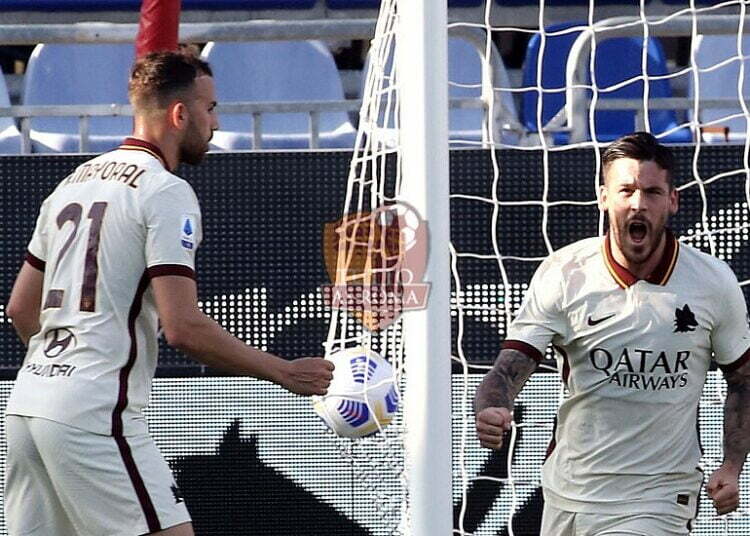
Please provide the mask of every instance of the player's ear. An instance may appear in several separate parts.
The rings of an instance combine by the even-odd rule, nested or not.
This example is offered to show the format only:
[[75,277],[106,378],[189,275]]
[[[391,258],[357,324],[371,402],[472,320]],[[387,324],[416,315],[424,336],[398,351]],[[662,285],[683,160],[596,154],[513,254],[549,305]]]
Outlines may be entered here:
[[189,113],[183,101],[176,100],[169,106],[167,115],[172,126],[181,130],[188,122]]
[[674,215],[678,211],[679,205],[679,191],[675,188],[671,188],[669,193],[670,205],[669,209],[670,215]]
[[607,212],[607,189],[606,184],[603,183],[599,185],[598,195],[597,198],[597,202],[599,210],[603,212]]

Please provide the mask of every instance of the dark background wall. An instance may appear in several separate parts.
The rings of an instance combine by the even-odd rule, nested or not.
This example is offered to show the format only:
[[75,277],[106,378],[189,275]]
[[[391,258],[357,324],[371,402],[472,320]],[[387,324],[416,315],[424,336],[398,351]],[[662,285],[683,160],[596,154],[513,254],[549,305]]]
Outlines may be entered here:
[[[327,315],[319,295],[319,287],[329,282],[323,258],[323,225],[342,216],[350,156],[348,152],[314,152],[210,154],[200,167],[183,166],[178,172],[193,185],[202,204],[205,238],[198,252],[199,297],[208,313],[244,339],[289,358],[320,354],[327,327]],[[494,183],[498,207],[498,249],[503,256],[537,259],[548,254],[547,239],[553,249],[598,232],[599,218],[595,204],[595,153],[587,148],[550,153],[547,175],[541,151],[499,151],[498,181],[488,152],[475,149],[451,152],[451,208],[452,242],[459,253],[494,254],[490,230],[496,204],[461,196],[477,196],[491,201]],[[716,254],[730,263],[740,280],[750,279],[745,165],[742,146],[702,146],[696,160],[697,176],[693,172],[694,147],[684,146],[675,148],[679,164],[677,184],[681,189],[681,209],[671,225],[691,244],[708,249],[707,239],[698,235],[703,216],[715,233]],[[60,179],[87,156],[36,156],[0,158],[0,202],[2,245],[0,256],[0,304],[6,303],[34,225],[39,205]],[[491,286],[494,290],[478,293],[471,299],[491,305],[508,298],[513,309],[519,305],[523,288],[539,262],[504,259],[503,264],[512,288],[505,295],[498,261],[459,256],[458,264],[462,290]],[[506,325],[502,314],[464,315],[464,350],[470,363],[479,364],[493,361]],[[7,319],[0,330],[0,370],[5,377],[12,377],[24,354]],[[165,346],[160,357],[160,376],[210,374]],[[703,180],[734,169],[734,173],[699,188],[693,181],[696,176]],[[513,205],[522,201],[535,201],[532,205]]]

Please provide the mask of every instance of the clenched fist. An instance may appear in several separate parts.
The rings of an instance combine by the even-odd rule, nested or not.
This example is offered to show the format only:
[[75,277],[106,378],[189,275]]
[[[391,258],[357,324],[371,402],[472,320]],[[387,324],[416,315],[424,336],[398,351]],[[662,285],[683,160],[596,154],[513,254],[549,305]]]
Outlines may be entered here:
[[311,357],[307,358],[302,358],[287,362],[287,369],[284,377],[281,382],[282,387],[293,393],[304,395],[325,395],[333,377],[334,364],[330,361],[317,357]]
[[503,441],[503,436],[506,431],[510,430],[513,420],[513,415],[507,408],[501,407],[489,407],[480,411],[476,417],[476,423],[477,435],[482,446],[488,448],[497,450],[501,448]]
[[706,488],[708,497],[712,499],[718,514],[725,514],[738,509],[740,498],[738,478],[738,473],[734,470],[722,465],[710,477]]

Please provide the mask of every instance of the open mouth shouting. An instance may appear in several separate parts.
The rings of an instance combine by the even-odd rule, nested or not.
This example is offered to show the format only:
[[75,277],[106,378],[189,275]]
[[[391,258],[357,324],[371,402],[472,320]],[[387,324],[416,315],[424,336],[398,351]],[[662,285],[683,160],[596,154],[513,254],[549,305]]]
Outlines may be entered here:
[[647,221],[639,219],[629,221],[627,228],[627,234],[633,244],[637,246],[645,245],[648,236],[649,228],[648,222]]

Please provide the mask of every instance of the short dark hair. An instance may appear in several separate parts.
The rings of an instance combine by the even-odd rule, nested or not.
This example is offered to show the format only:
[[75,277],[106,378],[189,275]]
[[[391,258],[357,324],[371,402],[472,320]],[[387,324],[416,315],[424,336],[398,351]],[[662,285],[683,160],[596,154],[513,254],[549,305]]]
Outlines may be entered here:
[[621,137],[614,141],[606,148],[601,157],[602,166],[601,171],[603,184],[605,181],[606,173],[611,164],[616,160],[624,158],[630,158],[640,162],[647,161],[652,161],[667,172],[667,181],[670,189],[674,188],[673,179],[675,171],[675,159],[671,150],[667,146],[661,145],[654,136],[646,132],[638,132]]
[[137,110],[166,108],[172,100],[192,87],[196,78],[203,75],[214,76],[208,63],[193,55],[179,52],[164,51],[151,53],[136,60],[132,68],[128,88],[128,93],[132,104]]

